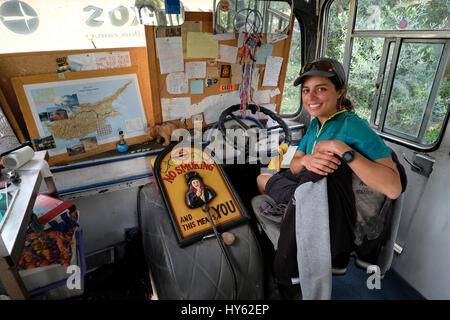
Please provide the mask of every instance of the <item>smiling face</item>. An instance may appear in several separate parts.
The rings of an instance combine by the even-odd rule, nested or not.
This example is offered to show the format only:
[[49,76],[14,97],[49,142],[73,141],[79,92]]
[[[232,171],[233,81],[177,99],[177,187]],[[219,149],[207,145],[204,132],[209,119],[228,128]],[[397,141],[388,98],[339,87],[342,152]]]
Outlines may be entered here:
[[345,91],[344,87],[337,91],[335,87],[328,77],[310,76],[304,80],[302,87],[302,101],[307,110],[312,117],[317,117],[322,125],[328,118],[330,116],[338,111],[338,101]]

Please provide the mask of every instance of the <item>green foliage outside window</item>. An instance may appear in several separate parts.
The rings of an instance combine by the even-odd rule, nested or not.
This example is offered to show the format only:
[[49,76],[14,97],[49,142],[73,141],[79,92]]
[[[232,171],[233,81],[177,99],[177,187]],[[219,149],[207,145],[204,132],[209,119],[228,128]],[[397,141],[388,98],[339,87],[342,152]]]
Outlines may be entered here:
[[[385,127],[406,134],[417,137],[423,120],[432,85],[435,80],[436,72],[442,53],[443,43],[428,43],[424,41],[409,42],[405,40],[402,45],[385,123]],[[355,30],[397,30],[404,29],[409,30],[442,29],[449,28],[448,14],[450,7],[450,2],[446,0],[436,1],[422,1],[412,2],[388,0],[377,1],[376,5],[370,0],[359,0],[358,5],[356,25]],[[370,119],[372,106],[385,38],[370,37],[354,37],[350,64],[349,85],[347,96],[354,104],[359,115],[366,119]],[[336,0],[331,5],[329,13],[326,49],[326,56],[343,62],[350,4],[350,0]],[[425,133],[419,142],[427,144],[435,142],[440,133],[450,101],[450,86],[448,82],[448,66],[447,73],[440,83],[439,91],[426,127]],[[386,82],[390,69],[393,45],[389,53],[377,117],[379,117],[385,91]],[[407,22],[402,25],[402,20]]]

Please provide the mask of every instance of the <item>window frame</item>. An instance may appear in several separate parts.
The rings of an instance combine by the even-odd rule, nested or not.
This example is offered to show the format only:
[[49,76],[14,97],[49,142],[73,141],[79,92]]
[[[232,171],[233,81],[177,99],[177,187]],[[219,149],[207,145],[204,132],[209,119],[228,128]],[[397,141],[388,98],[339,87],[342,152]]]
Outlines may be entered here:
[[[448,108],[443,123],[442,129],[437,140],[431,144],[424,144],[417,142],[418,138],[413,139],[409,136],[392,129],[388,129],[384,127],[391,94],[401,48],[403,43],[417,42],[424,43],[441,43],[444,45],[442,53],[435,75],[431,90],[424,113],[421,119],[419,137],[427,123],[438,94],[440,85],[447,67],[450,56],[450,34],[447,29],[441,30],[365,30],[355,31],[357,4],[358,0],[349,0],[348,26],[347,30],[343,65],[348,77],[349,73],[354,39],[363,37],[380,38],[384,38],[384,45],[377,78],[376,89],[372,103],[372,109],[369,124],[377,134],[389,141],[397,143],[418,151],[433,151],[437,149],[442,141],[449,120],[450,108]],[[317,52],[317,56],[324,55],[326,51],[328,28],[328,20],[330,8],[334,0],[327,0],[322,3],[319,25],[320,27]],[[378,106],[382,91],[383,81],[387,75],[387,79],[383,103],[379,111]],[[391,65],[387,66],[389,47],[391,42],[395,43]],[[375,124],[377,111],[381,113],[378,125]],[[384,73],[389,66],[388,74]]]

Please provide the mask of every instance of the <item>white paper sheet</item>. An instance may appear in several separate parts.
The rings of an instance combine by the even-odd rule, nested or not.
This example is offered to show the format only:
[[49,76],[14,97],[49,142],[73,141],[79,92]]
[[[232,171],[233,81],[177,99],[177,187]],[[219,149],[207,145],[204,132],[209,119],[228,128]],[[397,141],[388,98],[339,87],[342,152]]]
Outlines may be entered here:
[[175,72],[184,71],[183,49],[182,44],[182,37],[165,37],[161,38],[156,38],[156,42],[157,46],[158,56],[160,64],[160,70],[161,74],[165,74]]
[[141,118],[134,118],[132,119],[126,119],[125,122],[126,132],[140,131],[144,129],[143,127],[142,120]]
[[253,99],[255,103],[259,105],[263,104],[267,104],[270,103],[270,96],[271,90],[262,90],[260,91],[255,91],[253,94]]
[[189,88],[188,78],[184,72],[177,72],[175,73],[171,73],[167,75],[166,80],[167,92],[171,94],[183,94],[188,92]]
[[217,61],[229,63],[233,64],[236,63],[238,48],[233,46],[223,45],[219,45],[219,52],[218,56]]
[[286,39],[289,36],[285,34],[276,34],[270,33],[268,34],[267,35],[267,42],[270,43],[275,43],[282,40]]
[[186,75],[188,79],[195,78],[205,78],[206,76],[206,61],[196,61],[192,62],[186,62]]
[[232,92],[209,96],[204,98],[200,103],[194,104],[189,107],[189,116],[204,112],[204,119],[206,124],[210,124],[218,121],[220,114],[227,108],[235,104],[240,104],[240,97],[238,91],[232,91]]
[[282,64],[283,58],[281,57],[272,56],[268,56],[267,59],[262,86],[277,86],[280,72]]
[[277,88],[273,90],[272,89],[270,93],[270,97],[273,97],[281,93],[279,89]]
[[84,54],[79,54],[69,55],[67,61],[68,64],[73,71],[82,71],[114,68],[131,67],[131,62],[130,55],[129,51],[117,51],[113,52],[100,52]]
[[114,52],[98,52],[94,54],[95,62],[97,66],[97,69],[120,68],[125,67],[131,67],[131,62],[130,55],[128,51],[118,51]]
[[221,41],[224,40],[234,40],[235,38],[235,34],[233,33],[223,33],[219,34],[215,34],[213,39]]
[[181,98],[162,98],[161,101],[162,114],[163,116],[163,121],[175,120],[180,119],[186,118],[188,115],[188,109],[190,105],[191,101],[190,97],[185,97]]

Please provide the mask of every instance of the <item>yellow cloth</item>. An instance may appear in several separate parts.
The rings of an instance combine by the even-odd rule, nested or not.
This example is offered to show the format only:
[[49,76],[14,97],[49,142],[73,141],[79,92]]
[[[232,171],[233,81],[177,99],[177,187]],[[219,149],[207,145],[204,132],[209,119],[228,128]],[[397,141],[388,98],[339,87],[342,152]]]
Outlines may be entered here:
[[269,169],[272,169],[277,171],[278,172],[280,171],[282,162],[283,160],[283,155],[287,152],[288,148],[288,146],[286,143],[282,143],[277,149],[277,150],[279,154],[278,155],[273,157],[270,162],[268,166]]

